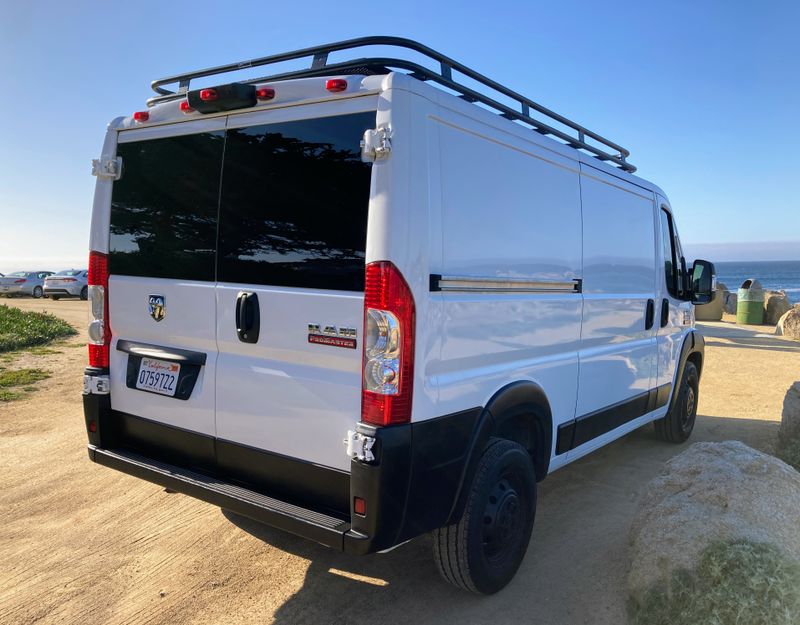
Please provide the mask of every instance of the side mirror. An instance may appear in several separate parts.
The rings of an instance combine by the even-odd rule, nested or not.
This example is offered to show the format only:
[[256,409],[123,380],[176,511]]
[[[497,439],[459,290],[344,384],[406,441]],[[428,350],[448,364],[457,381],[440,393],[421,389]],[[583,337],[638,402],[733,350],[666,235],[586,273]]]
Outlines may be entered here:
[[716,287],[716,275],[713,263],[703,260],[697,259],[693,265],[691,282],[691,299],[693,304],[706,304],[712,301]]

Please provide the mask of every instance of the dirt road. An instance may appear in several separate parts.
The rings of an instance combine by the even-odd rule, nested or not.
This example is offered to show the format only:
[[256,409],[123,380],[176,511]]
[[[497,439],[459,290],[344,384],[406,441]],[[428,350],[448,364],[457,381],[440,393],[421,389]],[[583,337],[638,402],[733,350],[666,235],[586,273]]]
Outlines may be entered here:
[[[419,539],[386,554],[361,558],[349,557],[237,517],[228,517],[217,508],[93,464],[87,459],[80,393],[85,354],[79,336],[53,355],[35,357],[36,364],[54,373],[37,391],[23,401],[0,404],[0,624],[136,624],[284,623],[313,624],[362,623],[469,624],[473,623],[624,624],[627,531],[641,491],[667,458],[686,448],[660,443],[647,427],[549,476],[540,487],[540,503],[531,547],[514,582],[498,595],[484,599],[459,592],[440,581],[431,557],[428,537]],[[771,450],[785,390],[800,376],[800,346],[720,323],[703,326],[708,343],[697,427],[691,441],[739,439],[757,448]],[[17,300],[7,303],[57,313],[83,331],[86,320],[86,302]]]

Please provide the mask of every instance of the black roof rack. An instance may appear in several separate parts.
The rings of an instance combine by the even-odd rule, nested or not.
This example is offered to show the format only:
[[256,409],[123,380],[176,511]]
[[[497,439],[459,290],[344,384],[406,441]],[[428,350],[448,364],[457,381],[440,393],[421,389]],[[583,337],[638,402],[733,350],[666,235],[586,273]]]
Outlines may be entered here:
[[[556,137],[573,148],[586,151],[598,159],[612,163],[623,170],[633,174],[637,168],[626,161],[629,151],[621,146],[496,82],[446,56],[412,40],[389,36],[369,36],[342,41],[161,78],[152,82],[151,86],[158,95],[148,100],[148,106],[181,97],[188,91],[192,79],[221,74],[303,58],[312,57],[309,68],[275,74],[245,81],[251,83],[337,74],[360,73],[364,74],[387,73],[396,69],[405,70],[413,77],[423,81],[432,81],[458,93],[461,98],[471,102],[479,102],[493,109],[505,118],[522,122],[541,134]],[[387,57],[367,57],[328,64],[329,53],[368,46],[387,46],[412,50],[437,62],[438,70],[430,69],[410,60]],[[490,90],[488,95],[457,82],[452,75],[456,71]],[[531,116],[533,111],[574,131],[574,135],[556,128]],[[515,109],[496,100],[497,92],[514,101],[519,108]],[[164,85],[178,85],[175,91],[164,88]]]

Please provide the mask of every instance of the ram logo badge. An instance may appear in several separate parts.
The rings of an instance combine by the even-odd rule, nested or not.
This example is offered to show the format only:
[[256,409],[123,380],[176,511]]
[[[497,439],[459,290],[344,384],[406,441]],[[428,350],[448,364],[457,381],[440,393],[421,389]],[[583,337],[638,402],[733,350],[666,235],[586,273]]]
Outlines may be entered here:
[[357,349],[357,329],[350,327],[338,327],[334,325],[327,325],[308,323],[308,342],[311,343],[351,349]]
[[152,294],[148,296],[148,311],[151,317],[157,322],[163,320],[166,314],[166,310],[165,295],[156,295]]

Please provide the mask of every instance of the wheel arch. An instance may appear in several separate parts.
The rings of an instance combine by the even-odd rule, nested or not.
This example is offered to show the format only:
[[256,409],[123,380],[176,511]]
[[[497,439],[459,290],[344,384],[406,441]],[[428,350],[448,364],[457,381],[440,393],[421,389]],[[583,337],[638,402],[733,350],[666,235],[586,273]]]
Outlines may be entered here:
[[695,330],[688,332],[684,339],[677,368],[676,369],[668,412],[672,411],[677,400],[678,395],[677,391],[684,374],[685,366],[687,362],[692,362],[698,370],[698,377],[701,378],[704,358],[704,349],[705,345],[703,335]]
[[465,466],[450,516],[450,522],[455,522],[463,512],[470,486],[483,451],[491,437],[507,439],[521,444],[528,450],[532,458],[537,481],[541,481],[548,474],[553,442],[553,428],[551,407],[545,392],[537,383],[527,380],[521,380],[506,385],[495,392],[483,408],[475,426]]

